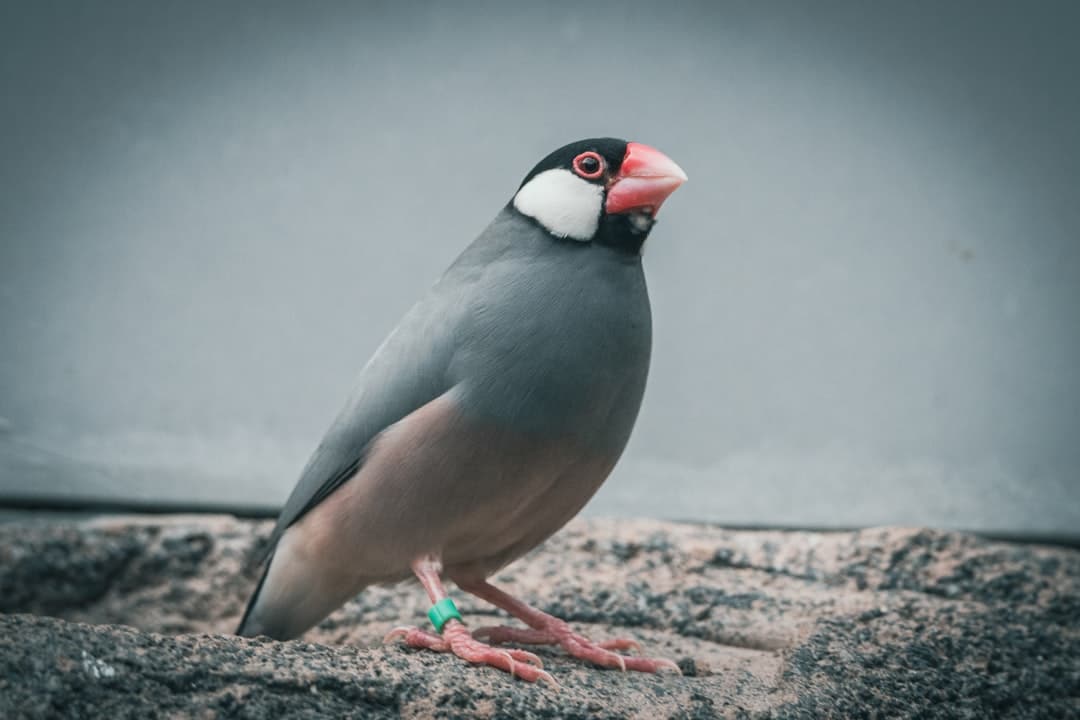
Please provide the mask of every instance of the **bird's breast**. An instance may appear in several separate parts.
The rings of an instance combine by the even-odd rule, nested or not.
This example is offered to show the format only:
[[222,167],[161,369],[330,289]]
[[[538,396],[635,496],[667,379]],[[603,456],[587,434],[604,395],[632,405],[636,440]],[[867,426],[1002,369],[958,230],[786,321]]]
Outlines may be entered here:
[[484,420],[502,421],[521,431],[546,436],[572,437],[584,444],[619,453],[628,438],[640,402],[648,369],[651,344],[651,321],[647,292],[639,263],[618,263],[591,256],[589,252],[605,253],[600,247],[513,265],[513,273],[500,273],[496,266],[469,308],[470,318],[450,370],[462,392],[462,410]]

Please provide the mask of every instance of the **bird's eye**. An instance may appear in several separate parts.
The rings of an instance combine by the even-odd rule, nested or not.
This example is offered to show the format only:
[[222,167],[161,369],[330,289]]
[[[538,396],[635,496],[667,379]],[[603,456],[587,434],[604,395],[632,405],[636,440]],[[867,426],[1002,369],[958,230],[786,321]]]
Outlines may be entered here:
[[579,155],[574,159],[573,164],[574,171],[583,178],[591,180],[599,178],[602,174],[604,169],[604,162],[602,157],[597,153],[590,150]]

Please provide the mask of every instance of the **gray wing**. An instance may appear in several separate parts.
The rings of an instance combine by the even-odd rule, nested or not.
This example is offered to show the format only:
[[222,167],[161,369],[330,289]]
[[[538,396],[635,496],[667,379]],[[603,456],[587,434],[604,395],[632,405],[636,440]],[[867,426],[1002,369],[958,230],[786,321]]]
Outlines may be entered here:
[[354,475],[363,463],[366,450],[382,431],[451,388],[447,370],[453,355],[454,329],[465,311],[459,297],[449,297],[441,283],[435,286],[425,299],[412,308],[363,369],[348,400],[303,470],[297,484],[284,505],[268,543],[259,556],[259,564],[267,559],[286,530]]
[[505,208],[470,246],[455,260],[422,300],[409,311],[363,369],[347,402],[302,472],[299,481],[287,501],[260,559],[264,561],[273,551],[284,532],[356,473],[364,462],[365,451],[382,431],[452,388],[451,366],[463,334],[461,330],[468,319],[493,261],[516,244],[514,238],[521,220]]

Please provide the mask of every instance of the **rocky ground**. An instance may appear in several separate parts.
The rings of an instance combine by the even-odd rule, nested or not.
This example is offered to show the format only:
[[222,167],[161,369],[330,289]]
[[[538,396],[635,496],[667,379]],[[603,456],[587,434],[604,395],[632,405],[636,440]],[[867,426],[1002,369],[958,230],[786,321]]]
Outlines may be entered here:
[[[63,523],[27,517],[0,526],[0,717],[144,718],[151,717],[523,717],[552,718],[1080,717],[1080,551],[997,543],[950,532],[885,528],[849,533],[755,532],[647,521],[576,521],[542,548],[509,568],[497,581],[549,612],[562,616],[596,639],[615,634],[637,637],[647,653],[677,660],[684,676],[627,674],[585,666],[553,650],[538,650],[562,690],[526,684],[492,669],[471,667],[452,657],[380,644],[380,637],[394,625],[423,623],[426,603],[418,585],[368,589],[300,641],[285,643],[229,636],[257,579],[244,561],[266,538],[271,524],[215,516],[123,517]],[[493,624],[496,611],[459,593],[459,605],[472,625]]]

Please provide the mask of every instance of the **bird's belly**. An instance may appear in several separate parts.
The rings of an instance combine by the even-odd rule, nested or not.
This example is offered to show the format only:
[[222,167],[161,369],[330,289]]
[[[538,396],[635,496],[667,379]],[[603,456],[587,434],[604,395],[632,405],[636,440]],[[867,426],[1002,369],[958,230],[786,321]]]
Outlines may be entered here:
[[395,581],[409,577],[411,562],[428,553],[440,556],[450,577],[485,577],[539,544],[575,515],[599,487],[614,465],[615,458],[589,451],[568,440],[524,434],[465,417],[457,409],[450,393],[424,406],[377,438],[360,472],[297,523],[306,528],[313,554],[330,559],[337,573],[355,577],[358,584]]
[[498,467],[498,460],[493,458],[492,466],[493,476],[511,480],[502,492],[493,495],[490,503],[480,504],[448,537],[442,551],[442,558],[448,574],[456,580],[483,579],[526,553],[544,541],[576,515],[592,496],[610,472],[614,461],[606,458],[584,456],[569,458],[553,449],[546,457],[538,458],[529,469],[506,468],[513,476]]

